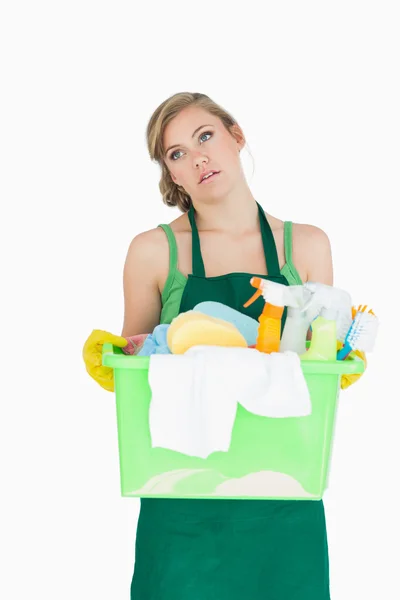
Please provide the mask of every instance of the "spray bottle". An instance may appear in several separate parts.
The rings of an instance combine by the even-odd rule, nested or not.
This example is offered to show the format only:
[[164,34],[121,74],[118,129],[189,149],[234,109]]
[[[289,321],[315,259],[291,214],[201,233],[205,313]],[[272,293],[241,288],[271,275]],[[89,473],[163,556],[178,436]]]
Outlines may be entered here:
[[[304,286],[288,286],[256,277],[252,277],[250,283],[253,287],[257,288],[257,292],[243,305],[247,307],[255,301],[262,295],[265,301],[264,309],[258,320],[260,322],[256,344],[256,349],[266,353],[277,352],[280,350],[281,322],[285,305],[295,309],[306,309],[308,305],[304,306]],[[292,329],[291,335],[286,336],[297,346],[297,341],[291,339],[296,334],[296,340],[299,332]],[[290,349],[288,342],[286,350]],[[284,327],[286,331],[287,323]],[[304,344],[305,342],[305,334],[304,335]]]
[[[306,341],[309,328],[309,321],[307,315],[307,301],[304,300],[304,307],[288,307],[287,316],[281,339],[280,348],[280,352],[293,351],[300,355],[306,352]],[[311,294],[304,289],[304,295]]]
[[350,294],[344,290],[320,283],[312,282],[306,282],[304,286],[312,295],[311,301],[308,307],[307,316],[312,329],[312,335],[309,350],[300,356],[301,360],[336,360],[337,350],[337,340],[343,341],[350,326],[352,321],[352,302]]

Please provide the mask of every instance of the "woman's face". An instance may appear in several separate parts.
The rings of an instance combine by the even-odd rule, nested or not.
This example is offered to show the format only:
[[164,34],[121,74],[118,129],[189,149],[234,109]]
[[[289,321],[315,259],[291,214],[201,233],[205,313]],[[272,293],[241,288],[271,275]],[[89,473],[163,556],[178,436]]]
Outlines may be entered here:
[[[239,126],[235,125],[232,130],[234,137],[229,133],[218,117],[212,115],[202,108],[196,107],[189,107],[182,110],[167,126],[164,132],[164,147],[166,151],[164,159],[174,182],[183,187],[188,195],[195,200],[214,198],[226,195],[243,173],[242,171],[239,152],[243,148],[245,142],[243,134]],[[202,173],[209,170],[215,170],[221,172],[200,184],[200,178]]]

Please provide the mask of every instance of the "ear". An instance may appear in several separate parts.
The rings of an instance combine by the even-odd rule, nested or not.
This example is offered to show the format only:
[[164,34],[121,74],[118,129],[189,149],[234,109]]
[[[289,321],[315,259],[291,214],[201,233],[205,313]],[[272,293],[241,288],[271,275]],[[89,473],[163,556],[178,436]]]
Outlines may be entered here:
[[176,176],[170,171],[169,171],[172,181],[178,186],[180,185],[177,180]]
[[244,134],[242,130],[238,124],[235,124],[231,126],[230,130],[238,145],[238,148],[239,152],[242,150],[245,145],[246,142]]
[[171,175],[172,180],[176,185],[179,189],[185,192],[186,192],[185,188],[182,186],[180,184],[175,176],[170,172],[170,177]]

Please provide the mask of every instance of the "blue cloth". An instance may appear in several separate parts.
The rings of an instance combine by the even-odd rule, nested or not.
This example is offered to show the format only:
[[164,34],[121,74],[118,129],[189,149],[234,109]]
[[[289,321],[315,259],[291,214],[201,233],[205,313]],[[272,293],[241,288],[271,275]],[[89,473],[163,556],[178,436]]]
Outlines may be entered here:
[[138,356],[149,356],[153,354],[171,354],[170,350],[167,343],[167,331],[170,325],[168,324],[162,324],[155,327],[153,333],[148,335],[143,345],[138,354]]

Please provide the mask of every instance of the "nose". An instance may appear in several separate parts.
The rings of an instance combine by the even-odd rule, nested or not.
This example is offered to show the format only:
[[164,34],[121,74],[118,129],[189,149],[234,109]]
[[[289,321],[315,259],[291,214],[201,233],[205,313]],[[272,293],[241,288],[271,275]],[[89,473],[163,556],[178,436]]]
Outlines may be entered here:
[[194,158],[194,165],[197,167],[203,164],[208,162],[208,158],[202,153],[198,152],[196,156]]

